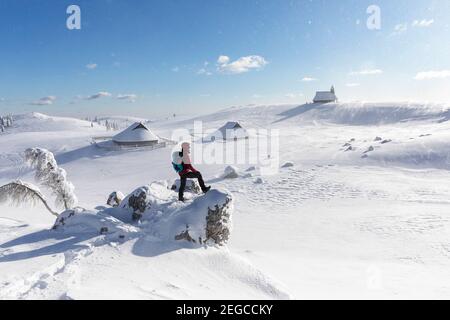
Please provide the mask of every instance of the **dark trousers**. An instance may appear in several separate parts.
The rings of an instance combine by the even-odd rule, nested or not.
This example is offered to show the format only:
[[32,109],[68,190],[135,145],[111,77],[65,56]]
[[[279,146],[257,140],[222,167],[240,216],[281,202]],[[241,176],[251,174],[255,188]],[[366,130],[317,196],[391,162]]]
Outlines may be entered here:
[[184,192],[186,185],[187,178],[188,179],[198,179],[199,184],[202,190],[204,191],[206,187],[202,176],[200,172],[189,172],[180,176],[181,179],[179,191],[179,198],[182,199],[183,199]]

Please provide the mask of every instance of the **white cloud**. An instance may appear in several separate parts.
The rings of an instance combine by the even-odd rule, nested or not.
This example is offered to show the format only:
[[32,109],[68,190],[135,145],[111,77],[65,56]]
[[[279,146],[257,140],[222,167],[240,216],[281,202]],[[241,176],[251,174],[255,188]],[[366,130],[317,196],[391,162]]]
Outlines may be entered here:
[[253,94],[252,97],[254,99],[258,99],[263,98],[263,96],[258,94]]
[[292,99],[299,98],[304,96],[305,95],[301,93],[295,94],[297,93],[289,93],[285,94],[285,97]]
[[98,99],[102,97],[110,97],[111,95],[111,93],[107,92],[99,92],[97,93],[87,97],[86,100],[93,100]]
[[221,57],[220,55],[217,61],[218,65],[219,63],[220,65],[229,63],[230,59],[228,56],[226,56],[222,55]]
[[91,64],[87,64],[86,67],[87,69],[92,70],[97,68],[98,66],[98,65],[94,63],[89,63]]
[[361,85],[358,83],[347,83],[346,86],[349,87],[357,87]]
[[180,68],[177,66],[172,68],[172,72],[175,72],[176,73],[180,71]]
[[206,75],[208,76],[212,75],[212,72],[208,71],[206,68],[202,68],[198,70],[197,73],[199,75]]
[[431,20],[422,19],[424,20],[417,20],[413,21],[412,26],[415,27],[420,27],[425,28],[429,27],[435,23],[434,19],[429,19]]
[[253,70],[257,70],[262,68],[268,64],[264,57],[256,55],[242,57],[237,60],[230,62],[230,57],[221,55],[217,60],[219,73],[220,72],[234,74],[238,74],[247,72]]
[[300,81],[307,82],[318,81],[318,79],[311,77],[305,77]]
[[405,33],[408,29],[408,24],[406,23],[401,23],[403,24],[398,24],[394,27],[394,31],[391,34],[391,36],[394,36],[399,35]]
[[383,73],[384,72],[380,69],[367,69],[358,71],[351,72],[348,74],[352,76],[363,75],[361,76],[370,75],[378,75]]
[[31,103],[33,105],[51,105],[56,101],[56,97],[54,96],[48,96],[46,97],[40,98],[40,99]]
[[[416,28],[427,28],[433,25],[435,21],[433,20],[435,19],[426,20],[428,19],[424,19],[422,20],[415,20],[411,23],[410,24],[411,27]],[[394,30],[391,34],[391,36],[396,36],[404,33],[408,31],[408,29],[409,23],[399,23],[401,24],[397,24],[394,28]]]
[[441,70],[437,71],[431,71],[421,72],[417,73],[417,74],[414,79],[417,80],[424,80],[439,79],[443,79],[450,78],[450,70]]
[[115,97],[119,100],[126,100],[130,102],[135,102],[137,98],[137,95],[135,94],[120,94]]

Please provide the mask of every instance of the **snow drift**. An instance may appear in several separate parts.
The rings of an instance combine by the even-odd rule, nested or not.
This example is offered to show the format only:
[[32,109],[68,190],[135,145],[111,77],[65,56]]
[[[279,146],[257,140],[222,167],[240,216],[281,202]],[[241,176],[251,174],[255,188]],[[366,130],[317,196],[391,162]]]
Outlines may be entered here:
[[353,125],[378,125],[398,123],[410,121],[416,121],[433,120],[439,122],[448,121],[450,118],[450,110],[449,106],[435,104],[403,103],[370,103],[357,102],[353,103],[306,104],[298,106],[277,114],[282,117],[279,122],[291,119],[310,121],[322,121],[331,123]]

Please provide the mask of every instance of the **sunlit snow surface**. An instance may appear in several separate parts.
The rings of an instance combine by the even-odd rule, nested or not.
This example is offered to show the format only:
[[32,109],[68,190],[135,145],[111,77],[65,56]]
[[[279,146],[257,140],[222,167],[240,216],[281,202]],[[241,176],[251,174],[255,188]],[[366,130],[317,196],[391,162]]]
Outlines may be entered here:
[[[139,235],[118,241],[92,232],[69,233],[50,231],[55,219],[43,208],[0,206],[0,299],[177,299],[204,299],[369,298],[450,298],[450,112],[447,106],[411,104],[354,104],[345,104],[236,107],[192,119],[155,121],[147,125],[159,136],[170,137],[175,128],[193,129],[194,121],[202,121],[205,129],[215,130],[229,121],[237,121],[247,129],[280,129],[280,166],[291,161],[295,166],[280,169],[277,174],[261,177],[259,169],[246,171],[252,165],[237,165],[239,178],[221,179],[226,165],[195,165],[214,187],[229,190],[234,198],[233,230],[228,247],[197,248],[187,244],[163,242],[137,225],[122,224],[130,230],[139,229]],[[69,180],[75,185],[80,205],[92,211],[102,210],[110,193],[119,190],[127,195],[138,187],[157,181],[173,181],[176,177],[171,166],[171,148],[135,151],[108,151],[91,145],[92,138],[111,134],[103,126],[80,120],[35,114],[17,115],[13,126],[0,136],[0,186],[16,179],[33,182],[33,172],[24,165],[20,154],[28,147],[42,147],[54,152],[59,165],[67,171]],[[187,195],[189,205],[193,195]]]

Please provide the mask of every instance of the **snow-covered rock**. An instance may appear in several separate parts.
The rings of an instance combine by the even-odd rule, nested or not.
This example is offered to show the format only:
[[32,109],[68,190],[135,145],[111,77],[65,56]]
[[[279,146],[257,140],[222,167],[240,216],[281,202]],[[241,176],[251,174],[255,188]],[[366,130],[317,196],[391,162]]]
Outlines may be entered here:
[[148,211],[152,206],[154,204],[160,203],[164,201],[168,198],[172,196],[172,192],[168,188],[167,182],[156,182],[149,185],[140,187],[135,190],[122,201],[119,207],[126,210],[130,214],[134,220],[139,220],[143,216],[144,212]]
[[123,207],[128,209],[132,212],[133,220],[138,220],[146,210],[150,208],[151,204],[149,197],[147,197],[149,189],[145,186],[137,189],[123,201]]
[[371,152],[375,150],[373,146],[371,146],[363,153],[365,154]]
[[282,168],[287,168],[294,167],[294,163],[292,162],[288,162],[284,163],[281,167]]
[[163,241],[180,241],[184,240],[193,243],[203,245],[225,245],[229,239],[232,226],[232,216],[233,204],[231,194],[225,191],[213,189],[203,196],[196,197],[191,203],[180,204],[169,190],[164,191],[164,184],[154,183],[148,186],[144,186],[137,189],[124,199],[119,207],[94,212],[79,208],[64,211],[56,220],[53,229],[71,233],[116,234],[121,239],[125,237],[127,232],[137,232],[138,228],[126,223],[131,220],[126,218],[127,214],[135,219],[137,215],[142,222],[141,232],[159,237]]
[[167,221],[162,229],[167,229],[166,233],[174,235],[175,240],[184,240],[195,243],[202,244],[225,245],[229,239],[232,227],[232,212],[233,208],[232,197],[228,192],[217,190],[211,190],[204,196],[195,199],[193,203],[182,209],[172,214]]
[[139,232],[136,228],[130,225],[128,225],[104,212],[94,212],[79,208],[63,211],[56,220],[53,227],[53,230],[73,234],[90,234],[97,235],[102,234],[110,236],[113,236],[118,239],[126,239],[128,234]]
[[214,189],[204,195],[195,197],[192,202],[182,203],[178,202],[176,194],[167,188],[167,183],[156,182],[149,185],[138,188],[125,198],[119,207],[110,209],[107,213],[125,222],[140,219],[145,232],[160,237],[162,241],[185,240],[193,243],[205,245],[209,244],[218,245],[224,245],[228,240],[231,232],[232,198],[230,192]]
[[108,205],[112,207],[118,207],[122,201],[123,201],[124,197],[123,193],[119,191],[115,191],[110,194],[107,200],[107,205]]
[[254,183],[257,184],[263,184],[264,182],[264,180],[260,177],[259,177],[255,179]]
[[233,166],[227,166],[224,171],[222,178],[227,179],[234,179],[239,177],[239,173],[237,168]]
[[[185,192],[190,192],[194,194],[201,194],[202,192],[201,188],[197,180],[195,179],[188,179],[186,182]],[[180,188],[181,181],[180,179],[176,179],[173,184],[171,188],[174,192],[178,192]]]

